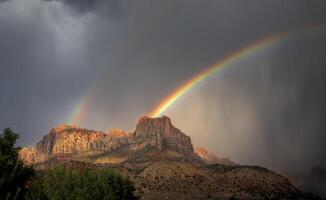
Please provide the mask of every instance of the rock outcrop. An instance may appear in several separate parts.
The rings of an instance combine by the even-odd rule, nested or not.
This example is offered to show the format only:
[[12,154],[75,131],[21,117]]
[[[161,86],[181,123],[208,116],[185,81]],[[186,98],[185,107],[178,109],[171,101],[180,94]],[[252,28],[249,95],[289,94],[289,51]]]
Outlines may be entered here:
[[120,129],[109,129],[108,133],[86,129],[69,125],[60,125],[50,130],[49,134],[45,135],[42,140],[32,147],[26,147],[21,150],[20,155],[23,160],[28,163],[39,163],[54,157],[58,158],[65,157],[65,159],[68,155],[85,154],[83,153],[98,152],[107,153],[117,149],[125,147],[132,151],[141,149],[149,145],[157,147],[161,151],[165,149],[172,149],[183,155],[186,159],[191,160],[193,156],[194,152],[190,137],[183,133],[178,129],[172,125],[170,118],[164,116],[160,118],[156,118],[142,117],[139,121],[134,132],[129,134]]
[[27,163],[37,163],[45,161],[53,157],[57,157],[60,158],[68,156],[66,155],[80,154],[90,152],[101,152],[110,151],[120,147],[128,143],[128,137],[127,133],[122,130],[118,129],[110,129],[107,134],[103,132],[99,131],[89,130],[86,129],[68,125],[60,125],[50,130],[49,134],[44,136],[42,140],[32,147],[26,147],[21,150],[20,155],[23,160]]
[[205,163],[206,164],[220,164],[229,166],[233,166],[236,165],[235,163],[231,161],[227,158],[219,158],[212,153],[208,152],[204,147],[196,147],[194,151],[196,155],[198,155]]
[[46,160],[46,155],[41,153],[33,146],[29,146],[21,149],[20,154],[20,158],[27,164],[31,164],[40,163]]
[[80,128],[75,126],[61,125],[50,130],[49,134],[45,135],[35,146],[23,148],[20,153],[21,159],[30,164],[35,164],[36,169],[48,169],[52,166],[62,165],[73,168],[80,169],[90,168],[95,169],[111,168],[113,170],[117,170],[129,177],[135,184],[136,192],[144,199],[181,199],[262,199],[276,197],[283,199],[301,194],[286,178],[269,170],[256,166],[246,166],[236,165],[227,159],[221,159],[201,147],[194,149],[190,137],[172,125],[171,120],[167,117],[157,118],[141,117],[135,129],[131,134],[119,129],[110,129],[107,133]]
[[89,130],[81,128],[74,126],[65,125],[61,125],[52,129],[51,129],[49,134],[44,136],[40,142],[36,144],[37,151],[43,154],[48,155],[65,154],[80,153],[92,150],[104,150],[105,148],[101,141],[107,136],[104,132]]
[[185,156],[191,161],[194,152],[192,143],[191,142],[191,138],[172,125],[170,118],[164,116],[161,118],[154,118],[144,117],[140,119],[133,134],[137,141],[144,141],[149,144],[156,146],[161,150],[164,148],[169,148],[177,151]]

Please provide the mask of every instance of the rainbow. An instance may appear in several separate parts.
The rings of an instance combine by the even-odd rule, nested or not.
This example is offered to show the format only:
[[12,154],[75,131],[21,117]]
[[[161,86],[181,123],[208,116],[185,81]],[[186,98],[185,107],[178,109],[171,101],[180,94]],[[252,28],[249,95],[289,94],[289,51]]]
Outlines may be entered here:
[[325,27],[325,23],[321,23],[303,27],[299,29],[294,29],[289,31],[276,33],[270,36],[265,37],[258,40],[227,55],[219,61],[202,71],[187,81],[179,87],[169,95],[160,103],[155,108],[149,115],[151,117],[158,117],[174,104],[178,100],[197,85],[206,80],[210,77],[217,74],[218,72],[236,62],[262,50],[268,47],[270,47],[286,39],[291,35],[295,34],[303,33],[307,31],[314,31],[323,30]]
[[[187,81],[166,97],[163,101],[159,103],[149,115],[151,117],[157,117],[162,114],[183,96],[192,89],[199,84],[203,82],[212,76],[217,74],[220,70],[235,63],[240,60],[252,55],[268,47],[270,47],[290,37],[290,36],[302,33],[320,31],[324,31],[326,22],[321,23],[316,23],[312,25],[307,25],[300,28],[292,29],[287,31],[275,33],[271,35],[257,40],[252,43],[237,50],[227,55],[209,67],[199,73]],[[97,82],[101,79],[104,74],[95,80],[80,99],[67,119],[67,123],[70,124],[76,125],[82,121],[87,112],[87,108],[91,102],[92,90],[95,86]]]
[[70,125],[76,125],[81,122],[81,121],[84,117],[86,114],[86,108],[88,104],[89,101],[90,103],[90,96],[92,95],[84,95],[80,100],[78,104],[75,106],[73,111],[68,119],[66,123]]

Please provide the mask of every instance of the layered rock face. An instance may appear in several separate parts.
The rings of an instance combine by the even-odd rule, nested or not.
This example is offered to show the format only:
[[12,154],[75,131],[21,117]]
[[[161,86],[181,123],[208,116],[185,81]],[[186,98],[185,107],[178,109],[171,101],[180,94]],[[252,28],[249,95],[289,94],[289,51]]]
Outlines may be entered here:
[[95,149],[98,150],[106,149],[105,148],[101,141],[106,137],[105,133],[98,131],[89,130],[77,127],[75,126],[61,125],[52,129],[51,129],[49,134],[44,136],[40,142],[36,144],[37,151],[43,154],[47,155],[64,154],[79,153]]
[[156,146],[159,150],[163,150],[166,148],[175,150],[190,160],[192,159],[194,152],[190,137],[183,133],[178,129],[172,125],[171,121],[168,117],[164,116],[161,118],[154,118],[144,117],[139,120],[135,130],[132,134],[128,134],[124,131],[120,129],[109,129],[108,133],[80,128],[75,126],[61,125],[50,130],[49,134],[44,136],[42,140],[32,147],[23,148],[20,153],[21,158],[28,163],[37,163],[45,161],[53,157],[65,157],[69,155],[81,154],[89,152],[107,152],[124,147],[126,147],[132,151],[141,149],[149,145]]
[[100,152],[110,151],[120,147],[123,145],[128,143],[127,133],[119,129],[110,129],[107,134],[103,132],[99,131],[89,130],[86,129],[68,125],[60,125],[50,130],[49,134],[44,136],[43,139],[34,146],[28,147],[23,148],[20,153],[21,158],[27,163],[37,163],[45,161],[51,157],[55,157],[62,158],[68,155],[75,154],[80,154],[93,151]]
[[169,148],[177,151],[185,156],[191,161],[194,152],[192,143],[191,142],[191,138],[172,125],[170,118],[164,116],[161,118],[152,118],[144,117],[140,119],[134,132],[133,135],[137,141],[144,141],[149,144],[156,146],[161,150],[164,148]]
[[21,150],[20,155],[23,160],[28,163],[38,163],[46,160],[52,156],[57,156],[67,154],[79,153],[87,151],[91,149],[99,147],[99,141],[106,136],[103,132],[94,131],[81,128],[74,126],[64,125],[60,125],[50,130],[49,134],[44,136],[43,139],[34,146],[26,147]]
[[46,155],[41,153],[33,146],[28,146],[30,147],[25,147],[21,149],[20,154],[20,156],[26,164],[29,164],[40,163],[46,160],[47,159]]

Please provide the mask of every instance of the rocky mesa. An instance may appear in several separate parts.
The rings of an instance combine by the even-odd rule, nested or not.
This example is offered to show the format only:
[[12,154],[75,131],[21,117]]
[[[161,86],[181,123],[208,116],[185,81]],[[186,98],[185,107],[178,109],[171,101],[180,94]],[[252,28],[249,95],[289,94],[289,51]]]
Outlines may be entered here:
[[41,163],[53,158],[62,159],[69,159],[79,155],[90,153],[109,153],[121,149],[132,151],[139,150],[148,146],[152,146],[156,147],[161,151],[168,149],[174,150],[184,156],[188,160],[198,159],[198,155],[195,156],[194,149],[190,137],[185,134],[179,129],[172,125],[170,118],[164,116],[160,118],[150,118],[145,116],[139,119],[136,129],[131,133],[127,133],[120,129],[111,129],[106,133],[100,131],[96,131],[69,125],[60,125],[50,130],[49,134],[45,135],[42,140],[38,142],[35,146],[26,147],[22,149],[20,153],[21,157],[26,163],[33,164]]
[[21,158],[28,164],[32,164],[38,169],[47,169],[53,165],[63,165],[71,167],[83,168],[87,167],[96,168],[111,168],[129,177],[135,185],[137,195],[144,199],[228,199],[232,198],[241,199],[267,199],[272,198],[281,199],[300,199],[301,192],[296,188],[284,177],[264,168],[253,166],[245,166],[237,165],[228,159],[224,158],[219,158],[202,147],[194,148],[190,137],[174,126],[169,118],[165,116],[158,118],[141,117],[132,133],[128,133],[120,129],[111,129],[107,132],[96,131],[68,125],[61,125],[52,129],[34,146],[23,148],[20,153]]

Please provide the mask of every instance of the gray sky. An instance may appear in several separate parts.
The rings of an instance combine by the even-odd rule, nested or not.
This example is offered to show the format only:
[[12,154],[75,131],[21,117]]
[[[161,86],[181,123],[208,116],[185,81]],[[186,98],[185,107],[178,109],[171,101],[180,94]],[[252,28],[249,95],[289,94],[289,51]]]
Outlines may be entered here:
[[[80,122],[80,126],[94,129],[105,130],[116,127],[133,130],[139,117],[148,113],[166,96],[185,81],[229,53],[249,44],[262,37],[281,31],[298,28],[309,24],[326,21],[326,1],[278,0],[271,1],[189,0],[180,1],[168,0],[163,1],[143,0],[134,1],[116,0],[7,0],[0,2],[0,128],[11,127],[21,134],[20,144],[25,145],[33,144],[37,141],[53,127],[66,122],[80,98],[89,93],[91,98],[87,107],[85,118]],[[292,173],[306,173],[314,165],[326,166],[325,134],[326,114],[323,104],[326,100],[324,75],[326,71],[326,31],[298,34],[280,43],[235,63],[197,87],[182,98],[166,112],[177,126],[191,136],[194,144],[206,147],[219,156],[226,156],[237,162],[245,164],[258,164],[281,172]]]

